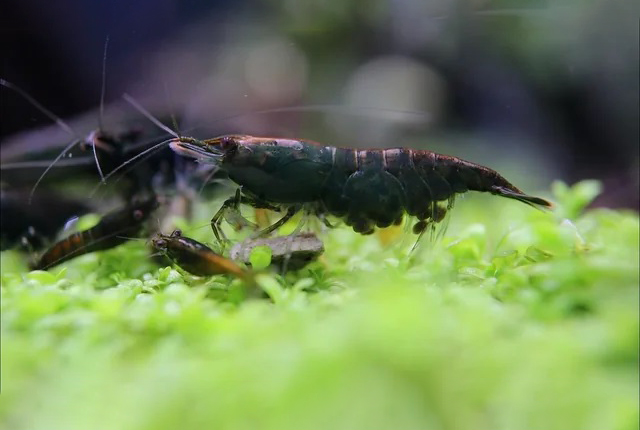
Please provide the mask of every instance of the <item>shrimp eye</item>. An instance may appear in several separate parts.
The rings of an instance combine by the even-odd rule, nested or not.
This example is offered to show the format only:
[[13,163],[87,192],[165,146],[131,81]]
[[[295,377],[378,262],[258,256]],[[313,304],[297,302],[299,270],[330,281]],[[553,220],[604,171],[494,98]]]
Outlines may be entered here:
[[232,142],[232,138],[229,136],[222,136],[220,140],[220,144],[222,148],[222,149],[226,149]]
[[138,209],[137,209],[133,211],[132,215],[134,219],[134,220],[139,221],[142,219],[143,219],[144,215],[142,211]]
[[171,237],[181,237],[182,235],[182,234],[181,230],[177,229],[175,230],[171,233]]
[[165,240],[163,239],[155,239],[153,242],[153,244],[155,248],[164,249],[167,247],[167,244]]
[[220,148],[224,151],[228,151],[234,149],[237,145],[237,143],[233,136],[228,135],[226,136],[222,136],[220,139]]

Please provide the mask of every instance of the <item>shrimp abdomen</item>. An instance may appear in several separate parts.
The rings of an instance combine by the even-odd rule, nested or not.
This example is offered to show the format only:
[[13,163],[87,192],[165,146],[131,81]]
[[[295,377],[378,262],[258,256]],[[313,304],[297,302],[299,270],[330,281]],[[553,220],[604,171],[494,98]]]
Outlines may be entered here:
[[538,197],[528,195],[512,184],[505,178],[494,170],[484,166],[454,157],[437,154],[427,151],[413,151],[414,162],[424,176],[425,181],[429,179],[429,175],[434,176],[433,171],[437,172],[437,176],[444,179],[448,184],[451,190],[451,194],[464,192],[468,190],[482,192],[487,192],[496,195],[517,200],[530,205],[549,208],[553,206],[549,201]]

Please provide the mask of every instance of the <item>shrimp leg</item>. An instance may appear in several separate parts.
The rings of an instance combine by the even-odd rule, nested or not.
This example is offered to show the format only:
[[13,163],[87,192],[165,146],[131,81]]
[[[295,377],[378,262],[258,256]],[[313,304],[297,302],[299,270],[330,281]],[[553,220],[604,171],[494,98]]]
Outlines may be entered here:
[[221,243],[225,243],[230,242],[220,227],[223,219],[228,221],[237,230],[248,226],[253,228],[257,228],[256,224],[248,220],[241,215],[239,208],[239,204],[246,204],[256,208],[266,209],[278,211],[280,208],[242,194],[239,188],[234,196],[224,201],[221,207],[212,218],[210,222],[213,233],[217,240]]
[[257,237],[261,237],[266,236],[270,234],[279,228],[291,219],[301,208],[297,206],[292,206],[288,208],[288,209],[285,215],[279,220],[270,226],[257,233],[254,238]]

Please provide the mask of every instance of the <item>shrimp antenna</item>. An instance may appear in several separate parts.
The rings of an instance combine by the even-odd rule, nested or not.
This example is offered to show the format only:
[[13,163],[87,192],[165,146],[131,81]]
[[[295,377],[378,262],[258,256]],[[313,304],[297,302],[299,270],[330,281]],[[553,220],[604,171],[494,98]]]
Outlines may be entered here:
[[37,180],[29,193],[28,203],[31,204],[34,193],[38,186],[52,167],[69,152],[72,148],[78,144],[81,140],[71,127],[59,117],[45,107],[29,94],[14,84],[10,82],[0,78],[0,84],[16,92],[50,119],[71,136],[75,139],[66,146],[61,152],[46,168]]
[[197,194],[199,196],[202,194],[204,189],[206,185],[208,185],[217,172],[220,170],[219,166],[214,166],[211,171],[204,179],[202,184]]
[[161,129],[176,138],[181,137],[177,133],[169,128],[156,118],[148,111],[137,102],[133,97],[126,93],[125,92],[122,96],[125,100],[151,121],[154,124]]
[[36,189],[40,183],[55,164],[65,156],[73,147],[77,145],[81,140],[77,139],[68,144],[52,162],[50,163],[37,180],[30,192],[28,201],[30,205],[32,200],[32,199]]
[[[178,134],[165,125],[141,105],[131,96],[127,93],[124,93],[121,97],[141,113],[155,125],[175,138],[179,138]],[[125,161],[111,171],[105,176],[104,180],[111,178],[116,173],[131,163],[144,157],[158,150],[162,147],[169,143],[172,139],[168,139],[156,144]],[[93,196],[97,191],[101,184],[99,184],[91,191],[90,196]]]
[[180,131],[178,124],[171,101],[172,99],[169,95],[169,91],[165,80],[163,80],[163,86],[166,103],[169,105],[169,110],[172,122],[175,132],[179,135],[181,134]]
[[109,41],[109,35],[107,35],[105,41],[104,49],[103,53],[102,72],[102,78],[101,89],[100,102],[99,125],[99,129],[103,131],[104,106],[104,102],[106,90],[106,68],[107,56]]
[[[309,104],[307,105],[296,105],[277,108],[272,108],[250,112],[253,114],[270,113],[303,112],[328,112],[333,111],[339,113],[344,113],[352,115],[356,112],[369,113],[392,113],[412,116],[426,120],[430,119],[432,116],[430,113],[423,111],[387,108],[355,105],[333,104]],[[236,116],[241,116],[245,114],[240,114]]]
[[[139,159],[152,152],[159,150],[162,146],[166,146],[171,140],[172,139],[165,140],[134,156],[125,161],[117,167],[112,170],[106,175],[104,179],[105,181],[110,178],[116,173],[134,161]],[[92,197],[98,189],[103,182],[97,185],[92,191],[89,196]]]
[[117,238],[134,241],[142,241],[146,243],[149,242],[149,239],[146,239],[138,237],[132,237],[121,235],[116,235],[115,237]]
[[62,120],[62,119],[46,108],[34,98],[25,91],[19,87],[12,83],[4,79],[0,78],[0,85],[4,86],[11,89],[20,95],[49,118],[57,124],[64,130],[73,137],[77,138],[76,134],[69,125]]
[[[181,195],[184,191],[186,181],[182,172],[185,166],[186,160],[174,154],[175,163],[173,168],[176,179],[177,189]],[[169,107],[169,110],[174,130],[179,134],[177,135],[182,135],[175,115],[175,111],[173,108],[172,97],[170,97],[170,93],[167,85],[166,80],[163,80],[163,86],[165,99],[166,103]]]
[[102,78],[101,87],[100,102],[98,124],[98,129],[99,133],[93,133],[91,136],[92,146],[92,150],[97,169],[102,183],[106,180],[99,161],[96,145],[96,140],[99,139],[98,134],[102,132],[104,128],[103,126],[104,110],[104,103],[106,88],[106,67],[109,39],[109,35],[107,35],[105,41],[102,65]]
[[[46,167],[50,164],[49,160],[38,161],[37,159],[33,161],[22,161],[12,162],[0,164],[0,170],[22,169]],[[62,167],[79,166],[91,164],[91,158],[87,157],[79,157],[77,158],[62,160],[56,164],[58,167]]]
[[[70,126],[59,117],[45,107],[25,91],[14,84],[10,82],[0,78],[0,84],[11,89],[20,95],[31,104],[53,121],[67,133],[74,138],[45,169],[36,181],[29,194],[28,203],[31,204],[33,196],[38,186],[54,165],[60,161],[67,153],[82,141]],[[104,176],[100,165],[98,159],[95,142],[92,142],[93,155],[101,180],[104,181]]]
[[417,119],[424,121],[430,120],[432,116],[429,112],[414,110],[407,110],[388,108],[361,106],[354,105],[352,106],[347,106],[343,104],[308,104],[304,105],[295,105],[276,108],[270,108],[237,113],[217,118],[214,122],[226,121],[250,115],[257,115],[273,113],[302,112],[333,112],[348,115],[357,115],[368,116],[372,113],[389,113],[415,117]]
[[[102,182],[104,183],[105,179],[103,172],[100,165],[96,146],[95,141],[93,141],[91,147],[92,145],[92,151],[94,160],[100,177]],[[94,135],[92,139],[97,139],[98,137]]]

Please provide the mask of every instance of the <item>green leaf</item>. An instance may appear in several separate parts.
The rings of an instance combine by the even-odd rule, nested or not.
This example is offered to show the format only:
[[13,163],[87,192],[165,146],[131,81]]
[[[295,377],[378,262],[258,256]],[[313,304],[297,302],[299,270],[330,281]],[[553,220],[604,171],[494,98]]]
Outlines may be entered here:
[[562,218],[576,219],[583,211],[602,191],[602,186],[601,182],[594,180],[585,180],[568,187],[564,182],[556,181],[552,184],[552,190],[558,204],[556,211]]
[[74,226],[74,231],[83,231],[91,228],[98,224],[100,220],[100,216],[96,214],[90,214],[82,216],[78,219]]
[[28,273],[26,276],[29,279],[37,282],[42,285],[46,285],[53,284],[58,280],[57,276],[47,271],[40,270],[36,270]]
[[272,250],[267,246],[255,246],[251,251],[249,259],[251,265],[254,270],[262,270],[267,268],[271,264]]

